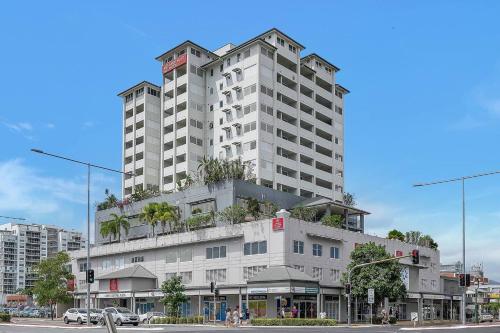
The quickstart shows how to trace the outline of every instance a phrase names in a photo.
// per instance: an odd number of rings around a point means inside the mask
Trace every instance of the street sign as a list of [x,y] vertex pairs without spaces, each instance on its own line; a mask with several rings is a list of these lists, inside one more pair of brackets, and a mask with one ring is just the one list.
[[368,304],[374,304],[374,289],[370,288],[369,290],[368,288]]
[[418,321],[418,312],[411,312],[411,321],[414,322]]

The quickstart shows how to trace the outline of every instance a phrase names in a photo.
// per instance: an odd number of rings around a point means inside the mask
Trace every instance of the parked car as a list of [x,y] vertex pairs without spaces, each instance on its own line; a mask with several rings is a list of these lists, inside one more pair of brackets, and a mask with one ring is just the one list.
[[147,312],[138,316],[141,323],[148,323],[153,319],[157,318],[158,317],[164,317],[165,315],[164,313],[160,312]]
[[87,311],[86,309],[76,308],[69,308],[63,315],[63,320],[65,324],[69,324],[71,322],[76,322],[79,324],[86,323],[87,321]]
[[120,326],[124,324],[131,324],[135,326],[138,326],[139,322],[139,316],[136,314],[130,311],[129,309],[121,307],[110,307],[104,309],[103,314],[106,312],[111,314],[114,321],[116,325]]
[[488,313],[483,313],[479,315],[479,321],[482,322],[488,322],[486,321],[493,322],[494,320],[494,316],[492,314]]
[[90,316],[92,325],[93,324],[98,324],[98,323],[102,324],[104,323],[103,318],[103,310],[101,309],[90,309],[90,312],[91,316]]

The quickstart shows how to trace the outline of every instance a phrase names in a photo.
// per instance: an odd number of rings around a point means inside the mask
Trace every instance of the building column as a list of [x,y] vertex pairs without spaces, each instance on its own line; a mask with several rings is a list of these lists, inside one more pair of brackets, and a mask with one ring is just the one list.
[[442,298],[441,303],[441,307],[440,316],[440,320],[443,321],[444,319],[444,312],[443,314],[444,308],[444,301]]
[[362,231],[364,232],[364,215],[362,214],[360,214],[359,218],[360,218],[359,222],[359,226]]
[[317,295],[317,318],[320,318],[319,313],[320,315],[321,307],[321,295],[319,292]]
[[342,318],[342,306],[341,302],[342,296],[341,292],[339,292],[338,305],[338,322],[341,322]]
[[201,313],[201,290],[199,290],[198,301],[198,316],[199,316],[203,315]]
[[238,299],[238,304],[240,312],[242,312],[242,296],[241,287],[239,288]]
[[343,211],[344,223],[346,229],[348,229],[348,209],[344,209]]
[[418,324],[421,325],[423,324],[423,298],[419,298],[418,301],[418,306],[417,304],[418,310]]

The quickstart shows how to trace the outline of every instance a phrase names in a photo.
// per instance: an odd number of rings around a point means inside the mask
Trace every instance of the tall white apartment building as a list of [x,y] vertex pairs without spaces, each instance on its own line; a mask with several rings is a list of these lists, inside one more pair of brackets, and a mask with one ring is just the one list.
[[[257,184],[306,197],[322,196],[341,202],[344,188],[344,97],[349,91],[336,83],[335,74],[340,69],[315,53],[302,57],[304,46],[277,29],[272,29],[239,45],[228,44],[212,52],[190,41],[183,42],[156,58],[162,65],[161,98],[146,95],[144,89],[160,89],[146,81],[120,94],[124,99],[124,170],[134,172],[136,176],[124,180],[124,195],[129,195],[138,187],[144,188],[157,186],[164,191],[175,191],[177,181],[197,172],[198,163],[203,156],[225,159],[240,158],[251,165]],[[157,122],[139,126],[140,119],[148,118],[148,112]],[[158,121],[160,130],[159,141],[147,142],[148,131],[157,138]],[[138,118],[138,109],[147,114]],[[147,99],[158,101],[147,105]],[[153,174],[158,168],[159,172],[157,179]],[[161,116],[156,110],[159,101]]]
[[33,287],[37,277],[33,269],[35,265],[45,258],[50,257],[61,251],[68,251],[84,249],[86,239],[83,237],[81,232],[65,230],[56,226],[32,224],[8,223],[0,225],[0,302],[5,303],[5,296],[9,294],[14,294],[17,289],[21,289]]

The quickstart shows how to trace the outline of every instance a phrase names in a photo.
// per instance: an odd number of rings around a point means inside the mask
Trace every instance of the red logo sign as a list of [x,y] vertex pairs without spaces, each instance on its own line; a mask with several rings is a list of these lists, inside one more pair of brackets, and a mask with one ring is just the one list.
[[395,257],[399,257],[403,256],[403,252],[400,250],[396,250],[395,253]]
[[109,290],[112,291],[118,291],[118,279],[110,279],[109,282]]
[[162,72],[163,74],[167,73],[184,64],[187,62],[187,54],[185,53],[179,56],[175,59],[166,63],[162,66]]
[[74,279],[71,279],[67,280],[67,290],[70,291],[74,291],[75,289],[75,281]]
[[284,218],[282,217],[278,218],[273,218],[272,221],[272,227],[273,231],[285,230],[284,229]]

